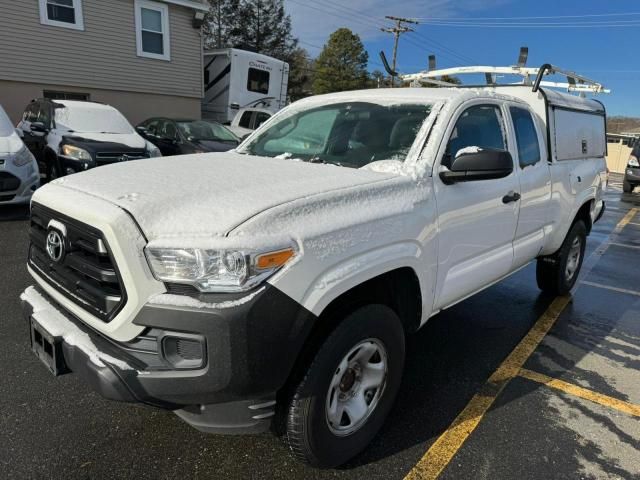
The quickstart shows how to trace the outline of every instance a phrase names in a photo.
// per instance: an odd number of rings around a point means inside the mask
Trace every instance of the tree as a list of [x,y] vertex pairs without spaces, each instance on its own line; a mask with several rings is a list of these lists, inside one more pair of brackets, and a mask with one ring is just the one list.
[[287,60],[290,67],[288,85],[288,95],[292,102],[308,96],[312,95],[313,69],[313,62],[305,49],[298,47],[291,54]]
[[203,41],[205,49],[234,47],[240,42],[240,35],[242,28],[239,19],[238,11],[240,7],[240,0],[209,0],[210,8],[205,17],[202,29],[203,33]]
[[366,88],[368,81],[367,65],[368,61],[368,54],[364,48],[359,36],[347,28],[341,28],[332,33],[315,63],[315,79],[313,83],[313,91],[317,94]]
[[297,40],[292,36],[290,16],[285,13],[283,0],[245,0],[241,2],[237,17],[242,19],[242,27],[239,32],[236,47],[267,55],[287,61],[297,47]]

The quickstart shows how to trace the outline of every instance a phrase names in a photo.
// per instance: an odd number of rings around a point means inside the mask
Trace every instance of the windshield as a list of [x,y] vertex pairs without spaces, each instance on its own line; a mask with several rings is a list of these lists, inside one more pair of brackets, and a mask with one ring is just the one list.
[[87,133],[98,133],[129,134],[134,133],[133,128],[122,114],[117,110],[111,107],[105,106],[93,106],[89,104],[81,106],[65,107],[55,109],[55,117],[56,127],[58,128]]
[[194,121],[190,122],[178,122],[178,127],[184,136],[191,141],[214,141],[238,143],[238,139],[233,133],[223,126],[215,122],[199,121]]
[[431,105],[417,104],[399,104],[387,106],[364,102],[339,103],[297,111],[275,122],[267,129],[257,134],[256,138],[244,147],[241,152],[259,156],[290,158],[313,162],[330,163],[355,168],[360,168],[372,162],[382,160],[397,160],[404,161],[414,141],[419,130],[431,109]]

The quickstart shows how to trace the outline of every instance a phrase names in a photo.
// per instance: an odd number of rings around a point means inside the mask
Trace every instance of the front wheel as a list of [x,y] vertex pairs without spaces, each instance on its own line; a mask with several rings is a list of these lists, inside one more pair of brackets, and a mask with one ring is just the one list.
[[625,180],[623,180],[623,192],[625,193],[629,193],[633,192],[634,187],[630,183]]
[[47,163],[47,180],[50,182],[62,176],[61,170],[57,159],[51,158]]
[[404,364],[405,352],[404,329],[398,316],[388,307],[381,305],[368,305],[357,310],[346,317],[321,346],[304,377],[296,387],[287,409],[285,438],[293,454],[304,462],[317,467],[328,468],[343,464],[365,448],[379,430],[391,408],[399,388]]
[[578,220],[572,226],[560,249],[554,255],[538,258],[536,275],[539,288],[543,291],[556,295],[563,295],[568,293],[574,285],[579,275],[583,260],[586,243],[586,226],[582,220]]

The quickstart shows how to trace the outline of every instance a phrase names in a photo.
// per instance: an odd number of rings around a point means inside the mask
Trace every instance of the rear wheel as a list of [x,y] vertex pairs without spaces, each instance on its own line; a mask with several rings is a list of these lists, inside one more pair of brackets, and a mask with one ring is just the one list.
[[404,329],[398,316],[388,307],[381,305],[368,305],[357,310],[345,318],[321,346],[302,380],[297,385],[287,408],[286,429],[285,439],[294,455],[304,462],[317,467],[333,467],[343,464],[364,449],[378,432],[391,408],[400,385],[405,354]]
[[631,193],[635,187],[625,180],[623,182],[623,192],[626,193]]
[[539,258],[537,262],[537,269],[536,274],[538,287],[543,291],[557,295],[563,295],[569,292],[574,285],[579,275],[583,260],[586,243],[586,226],[582,220],[578,220],[572,226],[560,249],[553,255]]

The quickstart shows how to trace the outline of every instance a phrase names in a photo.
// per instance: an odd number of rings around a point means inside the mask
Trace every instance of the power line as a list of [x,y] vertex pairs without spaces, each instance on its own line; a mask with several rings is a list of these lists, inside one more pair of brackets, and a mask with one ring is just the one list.
[[553,23],[543,24],[521,23],[479,23],[475,24],[471,23],[462,23],[426,22],[424,23],[432,26],[449,27],[485,28],[627,28],[640,26],[640,21],[635,21],[632,23],[585,23],[567,24]]
[[469,20],[473,21],[492,20],[502,20],[506,21],[517,20],[528,20],[551,19],[583,18],[604,17],[625,17],[635,15],[640,15],[640,12],[628,12],[626,13],[614,13],[592,14],[575,15],[553,16],[532,16],[510,17],[434,17],[422,18],[418,17],[417,20],[423,21],[432,20],[447,20],[458,21]]

